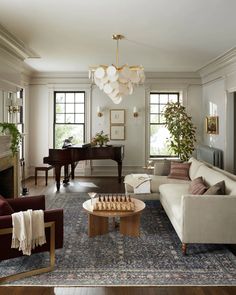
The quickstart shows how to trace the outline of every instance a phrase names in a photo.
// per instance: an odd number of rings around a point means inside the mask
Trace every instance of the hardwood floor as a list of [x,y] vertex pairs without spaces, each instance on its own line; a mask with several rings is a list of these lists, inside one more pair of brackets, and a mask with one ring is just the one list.
[[[202,295],[232,295],[236,294],[236,286],[209,287],[193,286],[170,287],[166,286],[160,287],[78,287],[35,287],[2,287],[0,289],[0,295],[42,295],[135,295]],[[69,186],[62,186],[59,193],[70,192],[88,192],[92,191],[108,193],[111,192],[124,192],[124,187],[123,183],[119,184],[117,181],[117,177],[80,177],[70,182]],[[56,192],[54,179],[49,177],[48,186],[45,186],[45,181],[44,177],[39,177],[37,186],[34,185],[34,178],[31,178],[26,181],[26,186],[29,190],[29,195],[48,194],[54,193]]]

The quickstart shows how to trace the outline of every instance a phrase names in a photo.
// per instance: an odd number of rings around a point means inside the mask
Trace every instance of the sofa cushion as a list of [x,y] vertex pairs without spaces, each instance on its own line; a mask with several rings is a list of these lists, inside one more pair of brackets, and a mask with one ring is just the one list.
[[5,198],[0,195],[0,216],[6,215],[10,215],[14,213],[14,211],[10,205]]
[[204,194],[207,195],[225,195],[225,183],[226,182],[223,181],[219,182],[207,189]]
[[159,176],[151,175],[151,192],[158,192],[159,194],[159,189],[160,185],[165,184],[172,184],[170,183],[177,184],[189,184],[190,181],[188,180],[175,179],[169,178],[166,176]]
[[189,170],[191,163],[181,163],[171,162],[171,166],[170,173],[168,176],[168,178],[172,178],[185,180],[189,180]]
[[196,176],[197,177],[202,176],[204,181],[208,186],[212,186],[219,182],[223,180],[225,181],[225,193],[228,194],[232,195],[236,195],[236,181],[233,180],[228,177],[222,173],[204,165],[201,165],[197,171]]
[[189,163],[191,163],[191,165],[189,171],[189,176],[191,180],[195,179],[196,178],[196,174],[200,166],[204,165],[204,163],[199,161],[192,157],[189,159]]
[[189,193],[192,194],[196,195],[200,195],[204,194],[204,193],[208,188],[205,184],[202,178],[203,177],[198,177],[191,181],[189,188]]

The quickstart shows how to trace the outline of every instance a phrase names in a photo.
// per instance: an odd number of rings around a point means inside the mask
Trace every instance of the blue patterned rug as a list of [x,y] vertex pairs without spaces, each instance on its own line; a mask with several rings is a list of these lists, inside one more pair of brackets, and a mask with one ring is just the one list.
[[[64,208],[65,221],[64,241],[64,248],[56,251],[56,268],[53,272],[13,282],[12,285],[83,286],[88,285],[92,286],[139,285],[236,285],[236,258],[224,245],[202,245],[194,244],[189,246],[188,255],[184,257],[181,252],[181,243],[163,209],[158,201],[146,201],[147,206],[141,217],[141,234],[139,238],[125,237],[120,235],[118,230],[112,231],[105,235],[93,238],[89,238],[87,234],[87,215],[82,209],[82,204],[87,197],[86,193],[75,194],[51,195],[47,197],[48,208]],[[48,254],[44,253],[0,262],[0,275],[16,271],[18,272],[48,262]]]

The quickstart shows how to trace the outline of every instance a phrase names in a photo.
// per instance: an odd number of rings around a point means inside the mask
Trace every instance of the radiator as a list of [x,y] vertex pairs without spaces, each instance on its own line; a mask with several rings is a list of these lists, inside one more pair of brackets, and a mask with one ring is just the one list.
[[212,165],[220,168],[223,169],[223,151],[219,149],[204,145],[199,145],[196,149],[197,159],[203,161],[204,161]]

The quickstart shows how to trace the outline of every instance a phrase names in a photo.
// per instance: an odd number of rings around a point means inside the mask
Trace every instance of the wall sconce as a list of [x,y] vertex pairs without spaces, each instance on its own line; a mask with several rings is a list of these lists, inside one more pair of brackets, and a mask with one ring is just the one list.
[[102,117],[103,115],[102,110],[101,112],[101,108],[99,105],[97,108],[97,115],[98,117]]
[[20,112],[20,108],[22,105],[22,100],[16,97],[16,93],[10,93],[10,97],[8,99],[6,103],[7,108],[8,106],[8,111],[10,114],[14,114],[18,112]]
[[138,111],[137,107],[134,107],[133,110],[133,115],[134,117],[138,117]]

